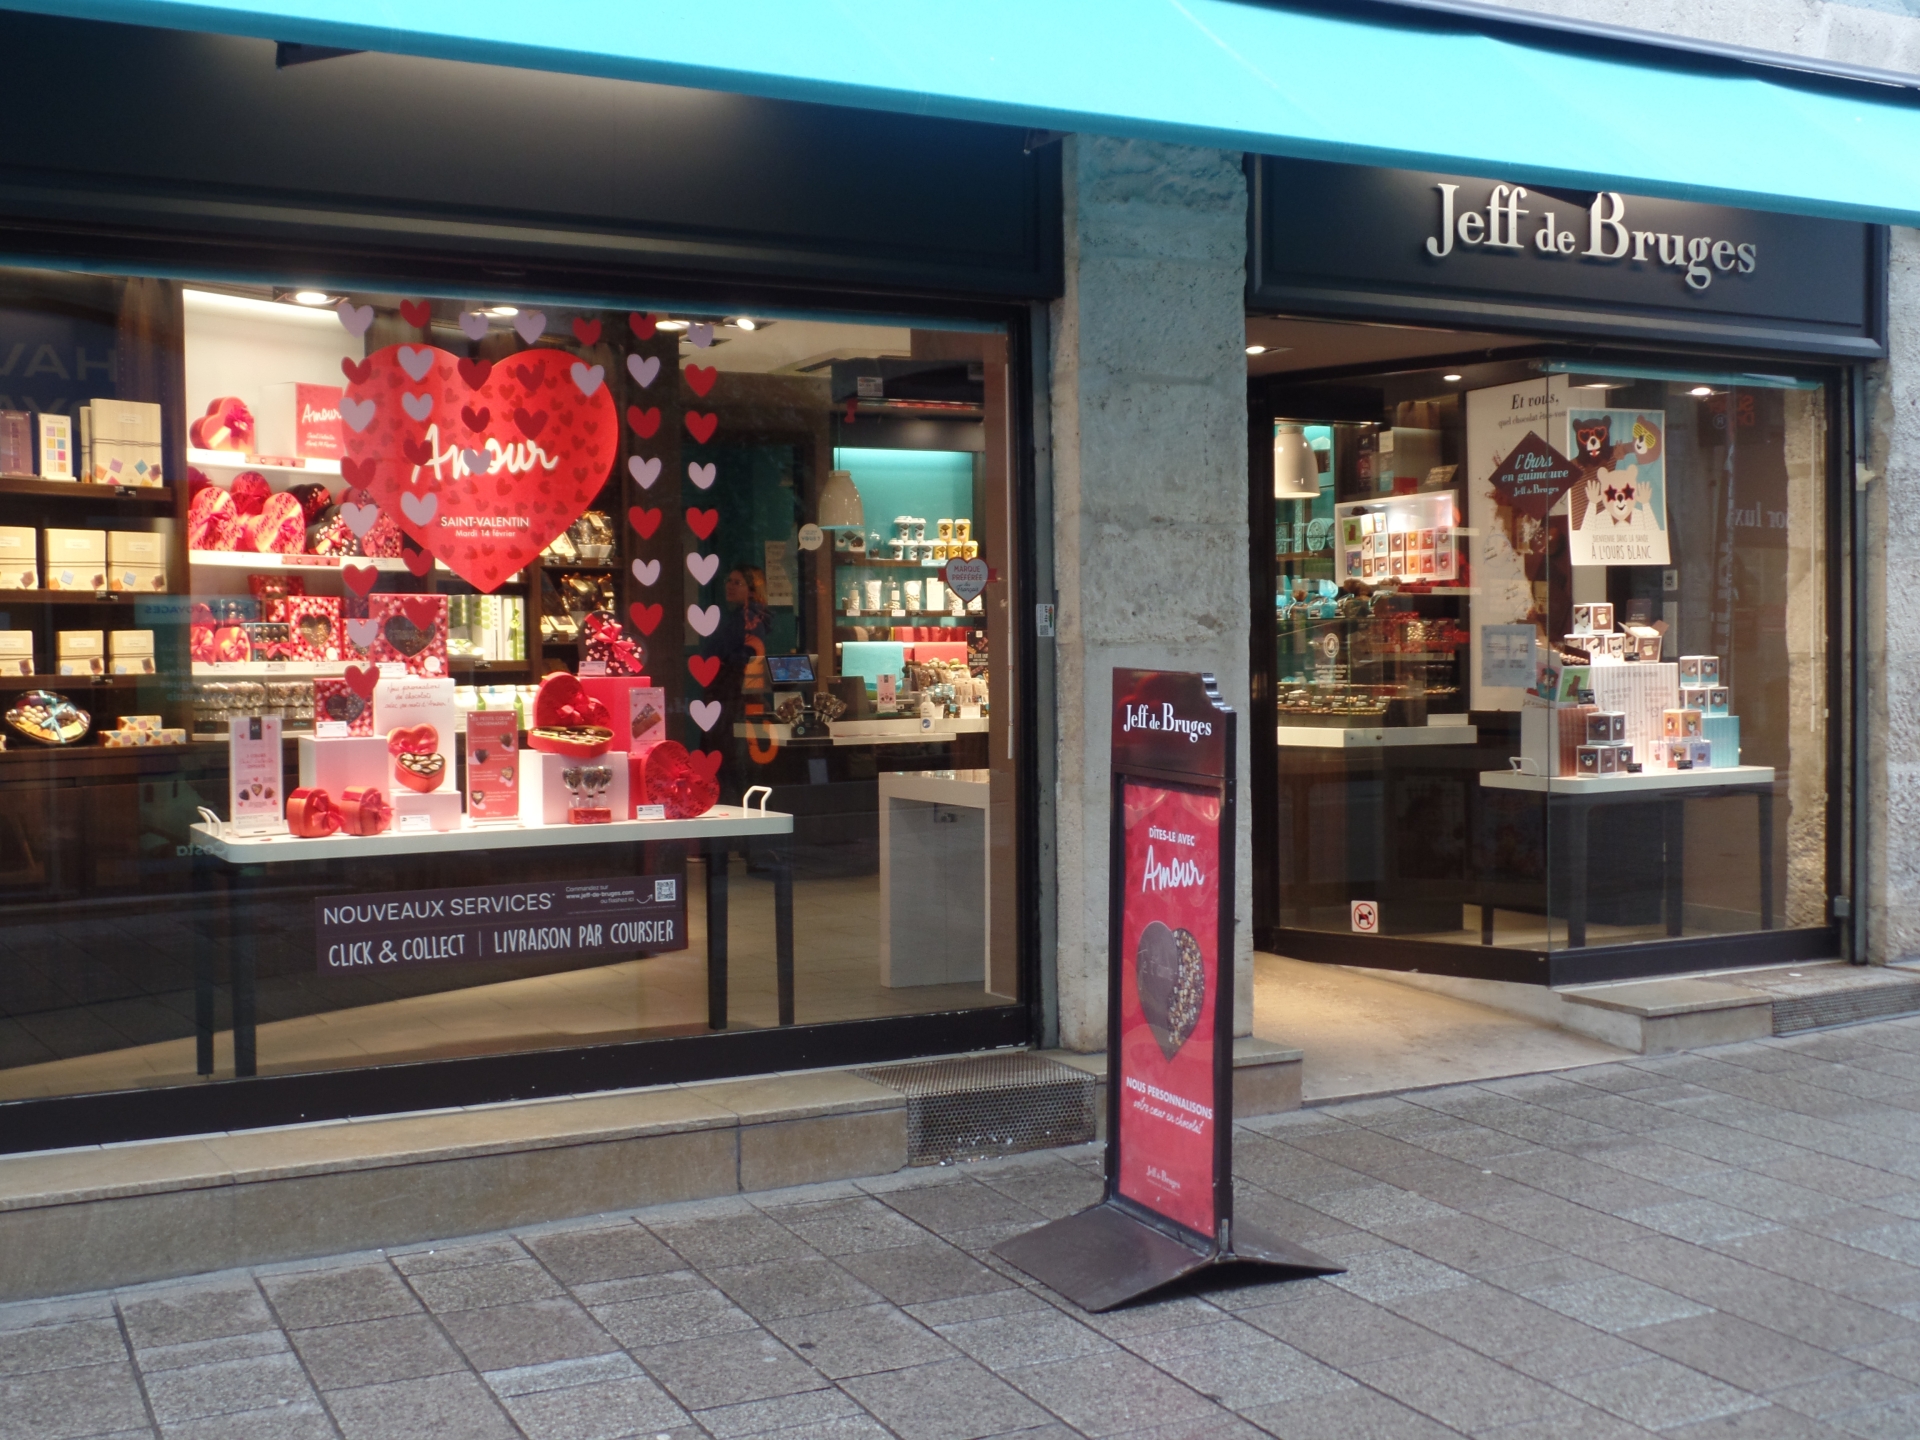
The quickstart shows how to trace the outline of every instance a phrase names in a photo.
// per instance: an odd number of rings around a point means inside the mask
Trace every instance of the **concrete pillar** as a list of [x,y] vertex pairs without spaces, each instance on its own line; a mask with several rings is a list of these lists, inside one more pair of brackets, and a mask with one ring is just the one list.
[[[1060,612],[1055,654],[1057,685],[1058,998],[1061,1044],[1076,1050],[1096,1050],[1106,1043],[1110,676],[1116,666],[1212,671],[1228,703],[1244,714],[1249,692],[1249,622],[1245,319],[1246,189],[1240,154],[1076,135],[1064,143],[1065,293],[1052,312],[1051,408],[1055,571]],[[1250,818],[1246,781],[1248,735],[1242,718],[1234,964],[1237,1030],[1251,1029]]]
[[1863,652],[1855,659],[1868,668],[1870,794],[1864,798],[1868,811],[1869,957],[1882,963],[1920,956],[1920,589],[1912,578],[1920,572],[1920,230],[1896,227],[1891,232],[1889,287],[1889,359],[1869,371],[1866,404],[1869,435],[1865,461],[1874,474],[1868,489],[1867,602]]

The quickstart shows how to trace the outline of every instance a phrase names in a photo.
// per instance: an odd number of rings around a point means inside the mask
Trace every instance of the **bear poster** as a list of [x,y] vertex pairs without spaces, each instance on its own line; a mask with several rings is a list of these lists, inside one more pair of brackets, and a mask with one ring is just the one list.
[[1566,498],[1571,564],[1579,566],[1670,564],[1664,484],[1665,416],[1660,410],[1570,408],[1566,413],[1564,453],[1572,459],[1580,476]]

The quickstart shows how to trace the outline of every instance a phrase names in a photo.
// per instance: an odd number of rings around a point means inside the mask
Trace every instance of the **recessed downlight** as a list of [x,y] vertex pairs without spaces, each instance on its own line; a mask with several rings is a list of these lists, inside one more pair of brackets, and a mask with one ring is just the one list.
[[1443,381],[1450,383],[1456,383],[1462,381],[1464,377],[1459,373],[1449,373],[1442,376]]
[[1245,346],[1245,353],[1250,356],[1257,356],[1266,353],[1267,347],[1261,344],[1249,344]]
[[304,289],[293,293],[291,297],[296,303],[309,306],[323,306],[332,303],[332,296],[322,290]]
[[1707,398],[1714,394],[1712,387],[1705,385],[1700,385],[1691,388],[1688,393],[1695,398]]
[[685,332],[689,327],[689,322],[684,320],[662,319],[656,322],[656,330],[671,332]]
[[490,317],[503,318],[511,318],[517,316],[519,312],[518,307],[507,305],[497,305],[487,308],[484,313]]

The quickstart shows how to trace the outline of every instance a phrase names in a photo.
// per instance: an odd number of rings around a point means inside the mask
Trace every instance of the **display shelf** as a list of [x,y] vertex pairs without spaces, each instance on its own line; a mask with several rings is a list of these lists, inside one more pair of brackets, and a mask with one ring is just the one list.
[[849,552],[834,551],[833,556],[836,564],[862,568],[943,569],[947,561],[914,561],[866,555],[856,556]]
[[[317,662],[214,662],[194,661],[191,672],[193,679],[210,680],[342,678],[349,664],[372,663],[359,661]],[[450,657],[448,663],[448,677],[457,677],[463,674],[478,676],[525,676],[531,672],[527,661],[493,661],[483,662]]]
[[626,567],[618,562],[563,561],[551,556],[544,555],[540,557],[542,569],[550,571],[576,571],[607,572],[618,571]]
[[145,600],[160,600],[179,597],[177,592],[146,592],[14,590],[0,590],[0,610],[16,604],[56,606],[122,606]]
[[9,675],[0,677],[0,692],[10,692],[41,689],[81,692],[92,690],[123,689],[145,683],[153,684],[164,683],[166,677],[158,674],[83,676],[66,676],[40,674],[31,676]]
[[408,833],[392,831],[369,837],[334,836],[310,840],[287,834],[231,838],[202,822],[190,827],[197,843],[214,857],[233,864],[288,863],[420,854],[455,855],[475,851],[782,835],[793,833],[793,816],[784,813],[719,804],[698,818],[679,820],[629,820],[593,825],[528,825],[516,822],[476,825],[465,822],[453,831]]
[[1388,748],[1474,745],[1478,740],[1477,726],[1449,725],[1360,727],[1281,725],[1276,728],[1279,746],[1293,748],[1376,749]]
[[147,504],[172,505],[174,492],[170,487],[146,487],[112,486],[72,481],[50,481],[31,476],[0,475],[0,495],[79,499],[97,502],[129,502]]
[[1637,793],[1659,794],[1663,792],[1769,786],[1776,780],[1774,767],[1739,765],[1689,770],[1654,770],[1636,774],[1605,776],[1547,776],[1523,774],[1510,769],[1480,772],[1480,783],[1485,788],[1577,797],[1626,795]]
[[927,619],[948,620],[972,622],[984,622],[986,616],[979,612],[969,612],[960,616],[944,610],[904,610],[900,611],[850,612],[835,612],[835,619],[848,622]]
[[325,476],[338,477],[342,474],[340,463],[335,460],[313,459],[300,463],[291,463],[285,459],[266,461],[235,452],[219,451],[190,448],[188,452],[189,463],[200,468],[226,469],[301,476]]

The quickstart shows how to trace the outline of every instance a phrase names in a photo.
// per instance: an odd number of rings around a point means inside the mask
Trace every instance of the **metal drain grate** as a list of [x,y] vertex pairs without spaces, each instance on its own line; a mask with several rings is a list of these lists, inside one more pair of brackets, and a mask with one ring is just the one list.
[[1920,983],[1890,983],[1835,990],[1810,996],[1775,998],[1772,1005],[1773,1033],[1779,1035],[1805,1030],[1887,1017],[1920,1011]]
[[908,1162],[912,1165],[942,1164],[1083,1143],[1094,1139],[1096,1085],[1093,1076],[1027,1052],[1008,1053],[865,1068],[856,1073],[902,1093],[907,1098]]

